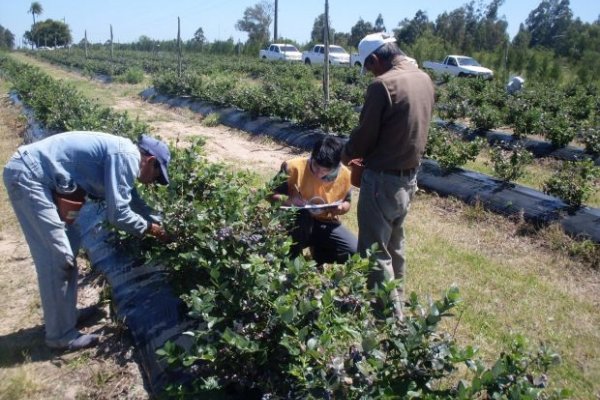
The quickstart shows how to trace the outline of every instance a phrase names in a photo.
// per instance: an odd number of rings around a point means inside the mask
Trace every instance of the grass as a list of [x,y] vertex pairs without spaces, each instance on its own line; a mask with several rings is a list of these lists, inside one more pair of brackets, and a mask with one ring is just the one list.
[[600,315],[597,311],[597,291],[600,287],[598,272],[583,268],[565,255],[548,249],[536,238],[515,236],[517,225],[498,216],[489,214],[476,223],[468,213],[471,207],[428,195],[419,197],[413,205],[407,222],[408,236],[408,268],[407,289],[419,293],[442,293],[448,286],[455,284],[460,288],[464,301],[462,318],[458,330],[458,342],[478,344],[484,357],[490,359],[509,345],[513,333],[523,333],[533,344],[545,342],[563,357],[563,364],[549,374],[559,384],[572,388],[579,398],[592,398],[600,389],[597,379],[600,375],[600,335],[596,328],[600,323]]
[[17,368],[19,369],[12,370],[6,373],[0,373],[0,394],[0,400],[10,400],[29,399],[34,395],[38,393],[40,389],[38,384],[36,382],[35,374],[27,368]]
[[[554,227],[538,230],[529,229],[520,221],[513,221],[488,213],[478,206],[468,206],[451,199],[441,199],[434,195],[420,193],[413,203],[406,223],[408,260],[406,287],[408,292],[414,291],[421,297],[431,296],[437,298],[453,283],[460,288],[463,299],[460,318],[453,319],[446,325],[447,331],[456,332],[456,339],[462,345],[473,344],[480,347],[482,357],[490,362],[510,344],[514,334],[521,333],[528,338],[533,346],[543,342],[562,355],[563,364],[550,371],[551,385],[570,387],[578,399],[590,399],[600,395],[600,334],[597,329],[600,324],[598,295],[600,287],[600,271],[588,268],[595,261],[583,262],[577,256],[575,243]],[[539,183],[547,167],[529,166],[524,182]],[[466,166],[489,174],[484,152],[473,165]],[[352,211],[343,219],[349,228],[357,232],[355,213],[356,195]],[[109,90],[94,88],[93,98],[104,96],[101,100],[109,104],[114,94],[108,94]],[[257,184],[271,178],[277,171],[260,171]],[[233,160],[231,164],[247,170],[253,165],[239,165]],[[597,250],[598,245],[590,244]],[[109,89],[114,85],[104,85]]]
[[209,127],[214,127],[218,125],[219,125],[221,116],[220,115],[220,114],[215,112],[208,115],[202,120],[202,125]]

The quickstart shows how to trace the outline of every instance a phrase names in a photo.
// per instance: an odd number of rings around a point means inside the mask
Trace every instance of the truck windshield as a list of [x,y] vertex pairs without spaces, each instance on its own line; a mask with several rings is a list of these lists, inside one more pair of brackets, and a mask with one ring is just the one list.
[[343,54],[347,52],[341,47],[335,46],[330,46],[329,48],[329,52],[332,53],[339,53]]
[[459,63],[459,65],[468,66],[480,66],[480,64],[474,59],[470,57],[457,57],[457,59]]
[[285,46],[282,46],[280,47],[282,52],[296,52],[298,51],[296,47],[289,45]]

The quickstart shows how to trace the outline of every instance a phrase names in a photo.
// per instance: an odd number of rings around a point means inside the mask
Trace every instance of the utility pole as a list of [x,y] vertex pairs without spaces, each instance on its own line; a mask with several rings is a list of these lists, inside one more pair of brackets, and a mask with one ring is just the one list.
[[112,24],[110,24],[110,55],[111,61],[113,61],[114,55],[113,37],[113,31]]
[[275,43],[277,42],[278,32],[278,0],[275,0],[274,15],[274,38],[273,42]]
[[87,30],[85,30],[84,33],[84,40],[85,56],[86,60],[88,57],[88,43],[87,34]]
[[178,28],[177,39],[178,59],[178,76],[181,77],[182,75],[182,50],[181,46],[180,27],[180,19],[178,16]]
[[[324,102],[324,110],[327,111],[329,102],[329,9],[328,0],[325,0],[325,12],[324,35],[324,61],[323,80]],[[326,133],[329,133],[329,127],[326,123],[325,128]]]

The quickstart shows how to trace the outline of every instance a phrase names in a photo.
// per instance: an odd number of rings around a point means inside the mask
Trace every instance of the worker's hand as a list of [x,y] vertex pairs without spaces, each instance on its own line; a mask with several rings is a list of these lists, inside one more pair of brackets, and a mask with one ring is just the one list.
[[147,232],[150,235],[154,237],[162,243],[168,243],[172,241],[172,239],[167,233],[164,229],[163,227],[158,224],[154,223],[152,223]]
[[350,166],[364,166],[363,159],[361,158],[357,158],[349,161],[347,165]]
[[329,212],[334,215],[341,215],[345,214],[349,211],[351,206],[349,202],[346,201],[336,207],[328,209],[326,210]]
[[304,199],[300,196],[292,196],[288,198],[289,205],[292,205],[298,207],[302,207],[306,205],[307,203],[305,199]]

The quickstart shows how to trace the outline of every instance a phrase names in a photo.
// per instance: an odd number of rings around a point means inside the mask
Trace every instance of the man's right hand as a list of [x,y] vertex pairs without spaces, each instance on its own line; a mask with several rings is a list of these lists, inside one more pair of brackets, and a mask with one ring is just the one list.
[[167,243],[171,241],[170,237],[166,232],[163,227],[158,224],[152,222],[147,232],[150,235],[154,237],[158,240],[163,243]]

